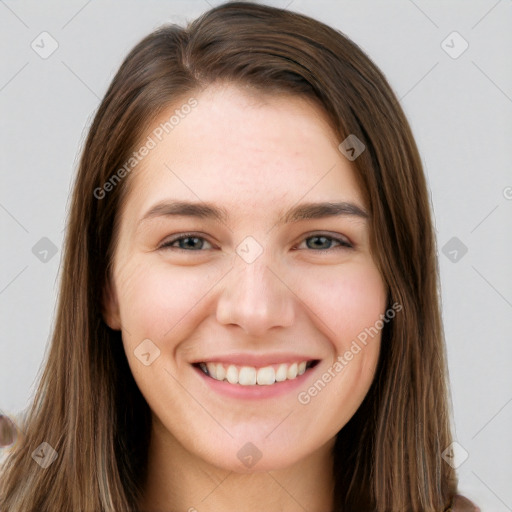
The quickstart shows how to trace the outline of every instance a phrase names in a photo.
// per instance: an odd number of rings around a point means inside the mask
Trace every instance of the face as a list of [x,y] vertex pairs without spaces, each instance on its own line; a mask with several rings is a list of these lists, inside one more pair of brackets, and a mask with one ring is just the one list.
[[[240,472],[285,468],[326,448],[359,407],[373,380],[380,348],[380,332],[361,343],[361,334],[378,323],[385,311],[387,290],[370,252],[368,218],[352,165],[338,150],[339,142],[319,107],[304,99],[290,96],[253,96],[232,85],[216,85],[195,96],[198,104],[161,138],[129,176],[130,190],[122,213],[113,272],[107,295],[105,318],[110,327],[121,330],[124,347],[133,376],[152,411],[154,424],[169,442],[183,451],[218,467]],[[180,105],[175,105],[156,120],[151,132],[167,120]],[[310,206],[317,203],[331,203],[331,208]]]

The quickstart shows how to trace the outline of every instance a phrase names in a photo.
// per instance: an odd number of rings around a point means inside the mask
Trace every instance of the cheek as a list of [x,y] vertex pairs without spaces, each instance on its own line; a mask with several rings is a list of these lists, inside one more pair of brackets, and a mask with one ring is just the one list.
[[[181,330],[179,324],[186,323],[186,317],[192,315],[195,308],[201,309],[201,303],[219,280],[222,274],[216,271],[199,273],[195,267],[173,267],[162,262],[153,262],[149,265],[138,262],[134,262],[124,268],[120,276],[118,289],[120,300],[121,322],[128,333],[137,333],[133,343],[140,337],[153,339],[157,342],[166,338],[173,329]],[[363,262],[339,267],[335,269],[331,266],[320,266],[314,271],[300,273],[301,278],[297,280],[294,288],[301,299],[314,314],[313,318],[321,320],[318,326],[335,345],[339,352],[346,350],[346,345],[364,329],[374,324],[384,310],[386,303],[385,287],[379,273],[374,265]]]
[[119,289],[121,321],[127,333],[133,333],[134,343],[141,337],[152,339],[157,343],[167,337],[171,331],[179,327],[200,303],[218,280],[219,276],[212,273],[199,272],[192,267],[173,267],[161,262],[154,262],[150,264],[134,263],[129,265],[120,277],[120,284]]
[[333,272],[333,268],[317,271],[314,280],[303,283],[310,290],[308,303],[319,320],[316,324],[325,337],[332,355],[332,360],[325,361],[318,373],[317,378],[309,387],[301,390],[297,397],[298,401],[312,418],[323,416],[324,433],[326,437],[335,435],[349,420],[360,406],[370,387],[376,370],[380,349],[381,330],[374,328],[385,312],[387,296],[385,285],[378,271],[374,265],[363,264],[340,267],[339,272]]
[[347,350],[351,341],[367,328],[373,325],[385,311],[387,297],[384,283],[375,265],[365,263],[355,264],[341,266],[337,269],[321,267],[314,273],[307,273],[300,283],[301,291],[301,296],[305,298],[308,306],[320,321],[318,326],[335,347],[338,353]]

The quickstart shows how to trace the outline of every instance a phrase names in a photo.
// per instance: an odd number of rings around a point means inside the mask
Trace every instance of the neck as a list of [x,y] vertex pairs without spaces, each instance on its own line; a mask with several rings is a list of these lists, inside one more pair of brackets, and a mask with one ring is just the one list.
[[247,473],[240,473],[217,467],[186,450],[165,428],[159,421],[154,418],[148,456],[148,470],[143,499],[139,509],[144,512],[175,512],[179,511],[198,512],[205,510],[212,512],[238,512],[242,509],[246,512],[276,511],[283,512],[331,512],[334,487],[332,457],[333,440],[305,458],[284,469]]

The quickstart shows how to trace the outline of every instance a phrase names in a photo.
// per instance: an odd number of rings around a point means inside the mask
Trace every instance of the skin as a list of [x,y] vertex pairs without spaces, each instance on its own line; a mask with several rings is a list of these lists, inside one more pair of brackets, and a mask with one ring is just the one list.
[[[374,376],[380,348],[380,332],[307,405],[297,401],[298,392],[308,390],[349,348],[355,337],[385,314],[387,290],[370,252],[368,220],[353,216],[333,216],[278,225],[286,210],[302,202],[347,201],[365,208],[352,165],[338,150],[339,142],[320,107],[306,99],[287,95],[262,96],[226,83],[209,87],[195,96],[199,105],[150,151],[130,177],[130,190],[123,210],[111,281],[107,284],[104,317],[110,328],[122,330],[123,343],[134,378],[152,411],[153,423],[149,455],[148,478],[141,510],[239,511],[242,503],[245,512],[266,510],[324,512],[331,508],[333,485],[331,452],[336,433],[348,422],[363,401]],[[298,389],[271,399],[248,400],[223,396],[211,389],[190,362],[232,353],[253,354],[306,354],[320,362],[303,376],[305,382]],[[210,219],[164,216],[138,221],[155,203],[167,199],[211,202],[226,209],[229,216],[225,223]],[[251,264],[237,254],[237,245],[251,235],[264,250]],[[143,365],[133,352],[147,338],[161,351],[150,365]],[[258,448],[262,458],[251,468],[244,465],[236,454],[248,441]],[[191,233],[203,239],[178,241],[173,248],[160,248],[175,235]],[[331,239],[317,239],[315,235],[337,237],[353,245],[350,249]],[[155,127],[172,115],[175,105],[155,120]]]

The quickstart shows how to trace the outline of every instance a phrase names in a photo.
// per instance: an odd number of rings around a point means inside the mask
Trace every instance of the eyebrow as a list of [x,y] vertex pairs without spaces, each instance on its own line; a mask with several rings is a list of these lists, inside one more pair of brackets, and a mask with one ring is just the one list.
[[[287,211],[280,219],[277,224],[279,225],[307,220],[318,219],[335,216],[354,217],[365,220],[370,216],[364,208],[353,203],[343,201],[341,202],[317,202],[303,203],[296,206]],[[175,201],[163,201],[156,204],[149,209],[138,222],[138,225],[152,218],[181,216],[215,220],[226,224],[228,219],[228,214],[226,210],[211,203],[205,202]]]

